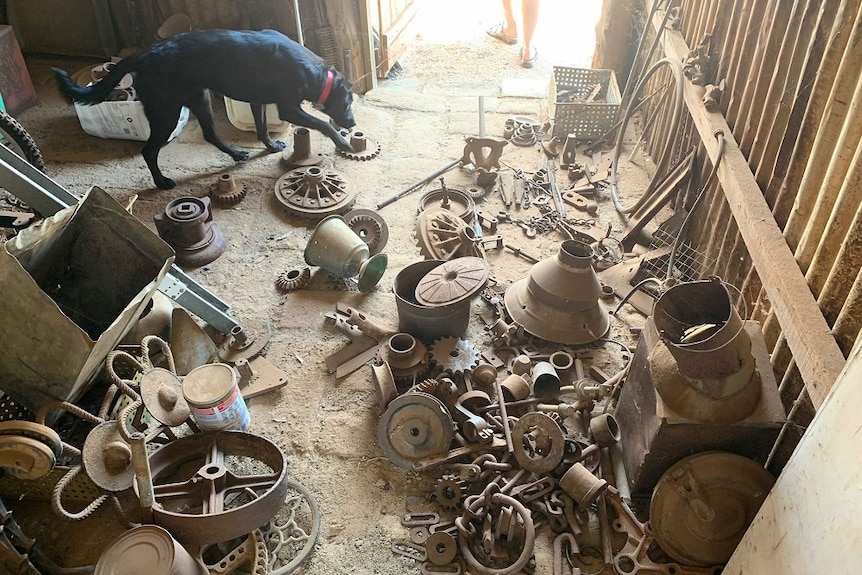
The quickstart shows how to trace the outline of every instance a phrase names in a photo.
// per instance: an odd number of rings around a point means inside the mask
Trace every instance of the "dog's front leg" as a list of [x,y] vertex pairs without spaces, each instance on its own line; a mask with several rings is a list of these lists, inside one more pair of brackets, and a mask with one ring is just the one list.
[[266,117],[266,105],[251,103],[250,105],[255,124],[257,137],[265,146],[271,152],[279,152],[285,149],[286,145],[281,140],[272,140],[269,135]]
[[328,136],[340,150],[347,151],[353,151],[349,142],[329,123],[309,114],[298,106],[292,107],[285,107],[278,104],[279,114],[281,119],[303,127],[314,129]]

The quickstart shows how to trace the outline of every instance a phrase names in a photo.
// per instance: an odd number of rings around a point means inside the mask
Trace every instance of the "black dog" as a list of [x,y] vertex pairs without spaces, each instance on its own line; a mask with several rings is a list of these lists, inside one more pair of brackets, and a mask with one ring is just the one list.
[[184,33],[156,43],[145,50],[121,61],[98,83],[90,87],[81,87],[63,70],[53,69],[61,91],[73,101],[83,104],[96,104],[105,101],[109,93],[128,72],[135,76],[134,85],[151,127],[151,135],[141,151],[158,188],[171,189],[176,183],[162,174],[158,166],[158,154],[176,127],[182,107],[186,106],[197,117],[206,140],[238,161],[249,159],[249,153],[235,149],[219,138],[214,129],[209,88],[237,101],[250,102],[258,139],[272,152],[282,151],[286,145],[269,137],[266,124],[265,104],[276,103],[281,120],[320,131],[330,137],[339,149],[351,151],[350,143],[331,124],[304,111],[300,105],[305,100],[313,102],[343,128],[351,128],[356,124],[351,111],[352,97],[350,84],[333,69],[327,69],[320,57],[276,30],[240,31],[209,29]]

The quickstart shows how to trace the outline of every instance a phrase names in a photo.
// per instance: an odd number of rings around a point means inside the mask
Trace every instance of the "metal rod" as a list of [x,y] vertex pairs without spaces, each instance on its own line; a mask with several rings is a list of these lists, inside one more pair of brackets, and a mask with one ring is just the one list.
[[452,169],[460,164],[461,160],[459,159],[453,161],[440,169],[420,180],[412,184],[403,190],[383,200],[376,205],[376,209],[380,209],[400,199],[419,187],[427,183]]
[[484,138],[486,133],[485,118],[485,113],[484,96],[479,95],[478,99],[479,111],[479,138]]
[[510,454],[514,451],[510,428],[509,427],[508,417],[506,409],[506,403],[502,392],[502,388],[499,379],[495,379],[495,386],[500,412],[507,449]]
[[294,0],[293,4],[294,6],[294,13],[296,22],[298,41],[300,44],[304,46],[304,40],[303,36],[301,20],[299,4],[299,0]]

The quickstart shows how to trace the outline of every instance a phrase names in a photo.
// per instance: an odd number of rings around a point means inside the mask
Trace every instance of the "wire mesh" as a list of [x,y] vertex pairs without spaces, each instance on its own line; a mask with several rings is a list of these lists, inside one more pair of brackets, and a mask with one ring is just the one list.
[[[702,278],[704,270],[711,269],[715,261],[706,254],[694,248],[689,240],[682,240],[678,246],[671,277],[681,282],[690,281]],[[668,266],[670,261],[670,252],[677,237],[660,226],[653,235],[650,250],[656,250],[668,247],[666,257],[645,259],[640,270],[641,275],[664,280],[667,275]]]

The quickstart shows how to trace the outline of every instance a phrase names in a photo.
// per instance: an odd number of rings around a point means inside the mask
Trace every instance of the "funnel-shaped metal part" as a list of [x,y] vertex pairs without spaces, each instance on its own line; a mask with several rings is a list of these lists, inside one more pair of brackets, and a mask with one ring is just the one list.
[[557,254],[534,265],[528,276],[511,285],[505,295],[506,308],[511,317],[529,333],[543,339],[554,342],[574,345],[589,343],[603,336],[609,328],[609,314],[600,305],[598,300],[601,295],[601,285],[592,266],[592,250],[588,244],[574,240],[563,241]]
[[719,280],[705,280],[679,284],[668,289],[655,304],[652,320],[661,342],[656,345],[650,356],[650,370],[655,388],[670,407],[682,415],[695,420],[727,423],[743,420],[756,409],[761,395],[761,386],[755,372],[755,359],[751,350],[751,340],[724,284]]
[[350,228],[341,216],[333,215],[325,218],[317,225],[305,248],[304,255],[306,263],[320,267],[337,276],[345,278],[358,278],[360,291],[368,292],[379,282],[385,271],[388,259],[385,254],[377,254],[370,258],[368,245],[355,233]]

